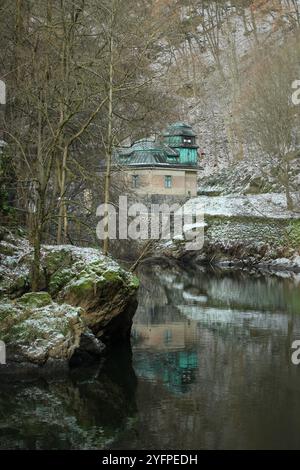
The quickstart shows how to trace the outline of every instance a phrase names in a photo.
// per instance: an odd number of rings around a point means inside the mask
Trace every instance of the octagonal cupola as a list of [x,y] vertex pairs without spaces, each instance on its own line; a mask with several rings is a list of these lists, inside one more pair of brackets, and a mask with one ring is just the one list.
[[196,135],[190,125],[182,122],[175,122],[167,127],[163,135],[164,143],[178,152],[180,161],[181,164],[194,166],[197,165],[198,159],[198,146],[196,142]]

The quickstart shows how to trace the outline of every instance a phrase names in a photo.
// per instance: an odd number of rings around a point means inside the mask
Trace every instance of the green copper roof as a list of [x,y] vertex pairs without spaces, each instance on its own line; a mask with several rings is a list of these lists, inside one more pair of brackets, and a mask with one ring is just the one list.
[[[155,140],[148,138],[139,140],[133,143],[131,147],[115,149],[112,162],[118,165],[133,166],[157,166],[161,165],[166,166],[173,165],[177,167],[193,167],[197,166],[198,157],[197,150],[198,147],[195,142],[195,135],[191,127],[187,124],[181,122],[177,122],[168,126],[164,136],[164,141]],[[192,137],[188,143],[184,138],[185,136]]]
[[140,140],[135,142],[130,149],[132,151],[129,153],[138,152],[150,152],[154,154],[160,154],[164,155],[166,154],[172,156],[177,156],[177,152],[166,145],[149,139],[142,139]]
[[188,136],[195,137],[196,135],[193,130],[191,126],[185,123],[181,122],[176,122],[168,126],[163,135],[166,137],[169,136]]
[[117,159],[118,163],[126,165],[143,165],[168,164],[170,159],[178,160],[179,156],[177,152],[166,145],[155,141],[146,139],[143,139],[136,142],[129,148],[123,149],[119,149],[117,152]]

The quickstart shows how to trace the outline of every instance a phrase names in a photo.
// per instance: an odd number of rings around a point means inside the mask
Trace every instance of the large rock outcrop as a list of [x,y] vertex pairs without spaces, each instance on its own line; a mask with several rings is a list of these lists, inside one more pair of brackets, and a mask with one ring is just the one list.
[[85,332],[85,326],[81,318],[80,308],[75,308],[65,304],[60,305],[52,301],[51,296],[46,302],[46,297],[47,293],[42,292],[38,293],[26,294],[15,302],[11,302],[7,300],[0,304],[0,338],[5,342],[7,349],[7,363],[23,363],[24,361],[40,365],[44,365],[47,361],[55,360],[66,361],[70,359],[80,344],[81,337]]
[[1,266],[0,271],[0,340],[4,341],[7,349],[7,363],[19,364],[26,362],[38,365],[57,363],[79,362],[101,355],[104,348],[129,337],[132,321],[137,305],[136,295],[139,283],[135,276],[121,268],[119,264],[96,249],[67,246],[43,246],[41,266],[42,270],[40,292],[30,293],[30,278],[29,274],[32,252],[26,241],[17,239],[8,233],[6,237],[2,234],[0,245]]

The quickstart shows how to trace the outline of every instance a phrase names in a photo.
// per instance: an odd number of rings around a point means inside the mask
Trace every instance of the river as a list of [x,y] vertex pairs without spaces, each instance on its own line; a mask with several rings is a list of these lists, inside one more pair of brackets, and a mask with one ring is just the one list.
[[125,347],[117,351],[101,364],[71,371],[68,377],[35,377],[5,381],[0,384],[0,449],[246,449],[261,449],[300,448],[300,367],[291,362],[293,340],[300,339],[300,277],[292,279],[237,272],[203,271],[198,268],[188,269],[149,267],[140,272],[141,283],[139,305],[134,322],[132,337],[132,350]]

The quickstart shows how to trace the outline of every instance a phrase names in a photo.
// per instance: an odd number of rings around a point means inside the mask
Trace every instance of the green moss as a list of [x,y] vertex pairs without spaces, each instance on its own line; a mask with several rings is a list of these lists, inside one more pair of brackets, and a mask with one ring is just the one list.
[[58,251],[50,251],[46,256],[44,262],[46,271],[47,271],[49,275],[51,275],[55,273],[58,269],[64,268],[72,265],[72,257],[70,252],[66,249],[62,249]]
[[49,292],[53,295],[57,293],[60,290],[66,285],[67,285],[70,280],[74,277],[74,273],[69,269],[65,268],[61,269],[60,269],[53,274],[50,279],[49,286]]
[[1,244],[0,242],[0,254],[8,256],[11,256],[15,255],[16,251],[16,248],[13,246],[9,244]]
[[131,275],[130,284],[129,282],[129,287],[133,288],[134,289],[138,289],[140,284],[139,278],[135,275]]
[[12,309],[6,304],[2,304],[4,305],[0,305],[0,329],[1,327],[1,323],[5,321],[10,315],[11,317]]
[[33,325],[28,325],[28,322],[24,321],[26,322],[20,322],[12,326],[12,327],[9,332],[7,332],[6,336],[6,340],[10,341],[13,339],[14,342],[23,342],[30,343],[37,339],[41,337],[40,333],[40,329],[37,325],[31,324]]
[[10,294],[20,295],[30,289],[29,288],[30,283],[29,281],[29,277],[25,275],[17,275],[19,276],[8,285],[8,290]]
[[107,270],[107,265],[105,261],[103,260],[98,260],[89,264],[88,269],[95,272],[100,273],[102,273],[106,268]]
[[102,274],[102,275],[107,282],[118,282],[123,281],[123,279],[120,274],[121,274],[120,271],[108,270]]
[[0,339],[10,343],[10,339],[13,338],[13,327],[24,319],[28,316],[28,311],[26,312],[21,309],[17,306],[9,302],[0,305]]
[[292,221],[291,221],[287,229],[287,239],[289,246],[290,246],[296,249],[300,249],[300,220],[294,220]]
[[49,340],[50,334],[61,334],[65,337],[69,330],[68,319],[51,317],[49,318],[45,317],[45,312],[34,311],[30,317],[13,325],[7,333],[7,339],[17,342],[29,344],[36,340]]
[[71,281],[71,282],[67,287],[68,292],[72,293],[74,295],[79,298],[87,295],[93,290],[94,290],[96,283],[96,279],[94,279],[84,276],[83,276],[78,279],[74,281]]
[[77,316],[77,310],[67,305],[60,305],[53,303],[49,306],[45,306],[41,308],[29,308],[26,306],[15,305],[12,303],[8,303],[0,308],[0,338],[6,342],[15,344],[20,343],[28,345],[28,347],[36,340],[40,341],[45,340],[47,345],[51,343],[51,338],[55,338],[60,334],[66,337],[72,330],[72,322],[70,319],[70,313]]
[[59,332],[65,337],[67,336],[70,330],[70,326],[68,322],[66,321],[62,322],[61,323],[61,324],[58,329]]
[[29,308],[37,308],[42,307],[48,305],[52,302],[52,299],[49,293],[45,292],[32,292],[30,293],[25,294],[20,298],[18,299],[18,303]]

